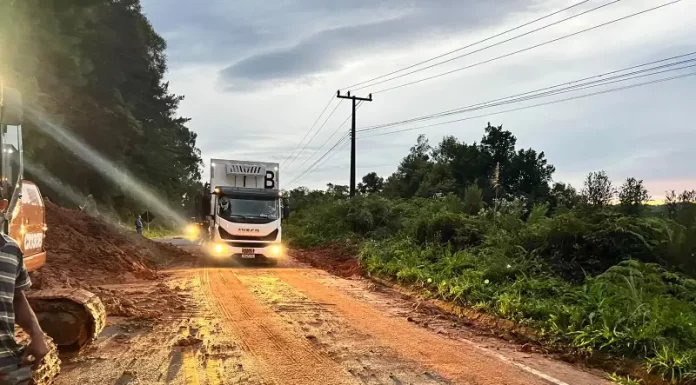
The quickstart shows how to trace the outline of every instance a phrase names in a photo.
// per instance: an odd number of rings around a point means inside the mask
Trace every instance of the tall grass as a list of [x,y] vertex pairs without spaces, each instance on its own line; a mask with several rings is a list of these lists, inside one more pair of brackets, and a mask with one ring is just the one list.
[[439,298],[533,327],[547,342],[566,344],[590,353],[600,352],[643,360],[645,369],[673,383],[696,381],[696,281],[685,274],[696,270],[695,228],[656,216],[642,217],[626,216],[611,210],[558,210],[551,216],[547,205],[527,207],[520,201],[498,202],[493,209],[482,209],[476,214],[457,198],[390,200],[372,196],[346,200],[328,201],[294,213],[285,229],[294,246],[307,247],[329,243],[348,242],[361,244],[360,261],[369,273],[426,289]]

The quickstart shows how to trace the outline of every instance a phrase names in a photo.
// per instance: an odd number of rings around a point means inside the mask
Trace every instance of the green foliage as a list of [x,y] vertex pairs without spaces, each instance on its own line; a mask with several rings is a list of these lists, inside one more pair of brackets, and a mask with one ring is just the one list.
[[483,192],[481,188],[474,184],[472,184],[465,189],[463,203],[465,212],[472,215],[477,214],[484,206],[483,196]]
[[[696,276],[696,193],[673,194],[674,202],[664,210],[644,211],[645,192],[641,181],[630,178],[620,192],[623,205],[610,205],[615,192],[605,172],[590,173],[581,196],[571,187],[559,182],[548,188],[551,170],[537,155],[535,163],[520,160],[532,158],[533,151],[514,151],[515,138],[507,131],[488,125],[482,144],[466,145],[448,137],[434,150],[422,136],[386,184],[382,194],[365,194],[349,200],[332,188],[323,193],[300,189],[288,193],[302,208],[295,211],[284,230],[296,246],[314,246],[335,242],[361,243],[360,262],[369,273],[426,289],[436,297],[533,327],[550,343],[563,343],[590,353],[601,352],[643,360],[646,370],[675,382],[696,379],[696,281],[692,277]],[[514,176],[536,173],[531,184]],[[639,383],[632,378],[614,376],[616,382]],[[515,164],[536,164],[517,173]]]
[[597,172],[592,172],[588,174],[584,183],[584,187],[581,194],[584,202],[589,205],[595,207],[604,207],[610,204],[616,194],[616,190],[613,186],[611,181],[604,170]]
[[644,382],[640,379],[633,378],[629,375],[630,376],[621,376],[615,373],[614,373],[610,375],[609,374],[609,379],[613,382],[619,385],[640,385]]
[[639,215],[643,210],[645,205],[650,198],[647,189],[644,187],[643,180],[637,180],[631,177],[627,179],[625,183],[621,187],[618,194],[621,208],[627,215]]
[[362,183],[358,183],[357,190],[362,194],[373,194],[378,193],[382,191],[384,187],[384,179],[378,176],[376,172],[371,172],[362,177]]
[[693,297],[693,287],[696,282],[681,275],[670,273],[656,265],[633,261],[625,261],[594,277],[589,277],[581,284],[573,284],[559,278],[545,267],[538,259],[527,253],[510,254],[493,244],[458,251],[450,246],[431,245],[423,247],[406,238],[377,242],[366,242],[359,257],[369,273],[395,279],[402,283],[421,286],[443,299],[472,307],[537,328],[549,341],[564,342],[589,352],[599,351],[632,357],[643,357],[646,361],[646,368],[670,380],[683,379],[696,375],[695,349],[696,345],[696,302]]
[[[165,53],[166,43],[155,31],[143,13],[139,0],[55,1],[25,0],[0,2],[0,73],[9,85],[22,91],[27,110],[24,145],[27,161],[43,168],[50,175],[84,196],[91,194],[100,206],[117,212],[124,218],[144,209],[132,197],[133,193],[104,177],[101,172],[58,144],[44,132],[46,126],[38,122],[46,120],[65,128],[69,133],[97,151],[116,166],[144,182],[173,208],[183,212],[192,208],[194,193],[199,191],[201,157],[196,145],[196,135],[186,127],[189,119],[177,116],[177,109],[183,97],[171,93],[164,77],[167,67]],[[63,189],[45,182],[44,177],[27,173],[54,202],[75,207],[80,203]]]
[[[404,198],[419,197],[429,197],[438,193],[444,194],[453,193],[464,197],[470,186],[475,185],[480,188],[484,202],[491,202],[495,196],[525,197],[530,202],[545,201],[550,193],[548,186],[555,168],[547,163],[543,152],[539,153],[532,149],[515,150],[516,138],[511,132],[489,124],[485,129],[485,134],[480,144],[459,142],[453,137],[445,137],[439,145],[433,148],[422,134],[417,143],[403,160],[394,174],[387,179],[384,191],[387,196]],[[487,183],[498,170],[498,186],[492,186]]]

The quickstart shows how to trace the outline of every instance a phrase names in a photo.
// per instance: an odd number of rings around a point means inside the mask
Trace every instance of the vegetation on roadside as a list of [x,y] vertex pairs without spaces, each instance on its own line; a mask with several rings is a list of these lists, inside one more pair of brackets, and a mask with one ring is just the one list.
[[62,137],[70,137],[93,149],[116,168],[141,181],[165,203],[174,209],[182,212],[193,207],[193,197],[200,189],[200,152],[196,146],[196,134],[187,127],[189,119],[178,115],[177,111],[183,96],[173,94],[164,78],[167,69],[166,42],[154,29],[144,14],[139,0],[50,1],[38,0],[2,0],[0,4],[0,73],[6,86],[16,88],[22,92],[25,105],[25,166],[28,178],[38,184],[43,194],[64,207],[78,207],[93,199],[102,215],[114,213],[121,219],[132,217],[147,208],[135,199],[134,186],[107,178],[97,161],[84,161],[79,155],[61,145]]
[[434,148],[421,136],[394,174],[385,180],[370,172],[362,181],[359,197],[347,199],[345,186],[329,185],[327,191],[311,191],[303,187],[287,192],[293,212],[284,232],[297,248],[342,243],[359,245],[361,266],[371,274],[426,289],[435,296],[534,328],[546,343],[571,346],[589,354],[599,352],[642,361],[645,370],[675,384],[696,381],[696,273],[696,191],[668,192],[665,205],[647,206],[648,195],[642,181],[630,177],[617,189],[603,171],[589,174],[580,192],[568,185],[550,182],[554,169],[540,152],[515,149],[515,137],[508,131],[489,125],[481,142],[469,145],[448,137]]

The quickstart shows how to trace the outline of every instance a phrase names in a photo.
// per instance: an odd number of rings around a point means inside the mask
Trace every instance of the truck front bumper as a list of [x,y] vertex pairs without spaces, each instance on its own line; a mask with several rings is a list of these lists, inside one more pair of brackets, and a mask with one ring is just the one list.
[[259,247],[255,245],[247,245],[241,246],[237,244],[234,246],[224,242],[215,242],[210,245],[209,252],[212,256],[222,258],[231,258],[254,259],[258,258],[273,259],[278,259],[283,257],[286,251],[284,247],[281,243],[274,243],[268,244],[263,247]]

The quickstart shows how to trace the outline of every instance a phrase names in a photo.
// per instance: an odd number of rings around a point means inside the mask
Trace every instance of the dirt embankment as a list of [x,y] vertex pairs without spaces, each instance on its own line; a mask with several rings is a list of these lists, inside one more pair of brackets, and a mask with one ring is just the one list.
[[299,261],[307,263],[314,267],[327,271],[337,276],[345,278],[351,278],[363,276],[363,272],[359,263],[355,256],[357,251],[341,246],[325,246],[327,247],[303,250],[291,250],[290,253],[292,257]]
[[161,314],[161,309],[151,309],[143,303],[146,297],[154,294],[166,300],[168,307],[179,307],[178,294],[163,284],[157,286],[157,293],[140,293],[136,291],[127,291],[106,287],[115,284],[127,284],[143,280],[150,281],[163,279],[162,274],[157,272],[157,268],[187,257],[194,258],[184,251],[171,245],[155,242],[77,211],[65,209],[46,201],[46,218],[48,229],[45,241],[47,256],[47,263],[37,271],[30,273],[34,289],[48,289],[60,287],[80,287],[96,293],[106,305],[109,316],[133,316],[150,318]]

